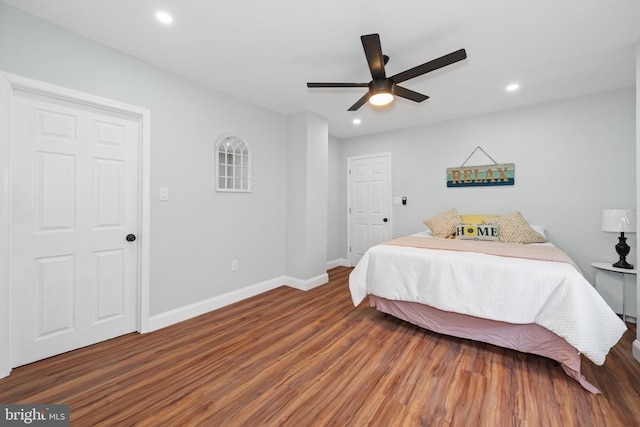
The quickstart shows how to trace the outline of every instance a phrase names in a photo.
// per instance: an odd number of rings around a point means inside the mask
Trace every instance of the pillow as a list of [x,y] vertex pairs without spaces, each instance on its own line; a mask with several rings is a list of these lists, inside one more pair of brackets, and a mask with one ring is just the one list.
[[465,240],[499,241],[498,225],[494,224],[479,224],[459,223],[456,228],[456,239]]
[[536,231],[528,224],[519,211],[515,211],[510,214],[491,219],[486,219],[484,223],[491,223],[499,225],[500,229],[499,237],[500,241],[505,242],[521,243],[525,244],[534,243],[544,243],[547,241],[545,237]]
[[457,224],[461,222],[461,220],[456,207],[441,213],[432,218],[423,221],[424,224],[432,230],[434,237],[446,238],[455,234]]
[[533,229],[541,235],[548,241],[544,227],[543,227],[539,225],[529,224],[531,227]]
[[490,219],[498,217],[498,215],[461,215],[461,222],[467,224],[485,224],[484,220],[486,219]]

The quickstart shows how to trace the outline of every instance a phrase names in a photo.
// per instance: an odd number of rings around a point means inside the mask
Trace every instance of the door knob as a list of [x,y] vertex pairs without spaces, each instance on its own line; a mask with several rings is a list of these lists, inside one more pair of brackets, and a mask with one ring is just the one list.
[[136,236],[133,234],[129,234],[126,236],[126,240],[129,242],[132,242],[136,240]]
[[384,223],[388,222],[388,218],[383,218],[383,222],[386,222]]

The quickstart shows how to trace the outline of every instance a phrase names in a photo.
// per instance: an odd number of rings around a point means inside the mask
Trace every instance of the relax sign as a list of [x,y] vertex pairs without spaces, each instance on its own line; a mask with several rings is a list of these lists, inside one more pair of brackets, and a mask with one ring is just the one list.
[[460,187],[483,186],[514,185],[514,164],[492,164],[494,165],[473,166],[454,168],[447,168],[447,187]]

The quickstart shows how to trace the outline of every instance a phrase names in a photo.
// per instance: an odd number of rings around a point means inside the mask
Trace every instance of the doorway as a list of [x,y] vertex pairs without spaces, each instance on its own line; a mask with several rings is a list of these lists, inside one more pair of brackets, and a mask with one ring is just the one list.
[[350,266],[355,266],[370,247],[390,239],[392,227],[391,184],[391,153],[385,153],[347,158],[348,168],[348,258]]
[[8,172],[2,178],[8,189],[2,190],[2,200],[7,202],[0,210],[0,237],[9,236],[8,244],[0,249],[0,263],[8,267],[0,283],[0,299],[7,301],[0,319],[0,342],[5,349],[0,355],[0,377],[8,375],[10,368],[135,331],[143,332],[147,329],[148,309],[148,177],[149,111],[132,106],[9,74],[0,74],[0,124],[10,129],[0,134],[1,167]]

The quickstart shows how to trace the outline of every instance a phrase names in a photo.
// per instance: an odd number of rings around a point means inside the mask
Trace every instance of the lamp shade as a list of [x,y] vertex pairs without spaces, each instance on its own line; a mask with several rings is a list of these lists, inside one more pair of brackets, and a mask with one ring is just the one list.
[[602,218],[602,231],[609,232],[636,232],[636,209],[608,209],[603,211]]

